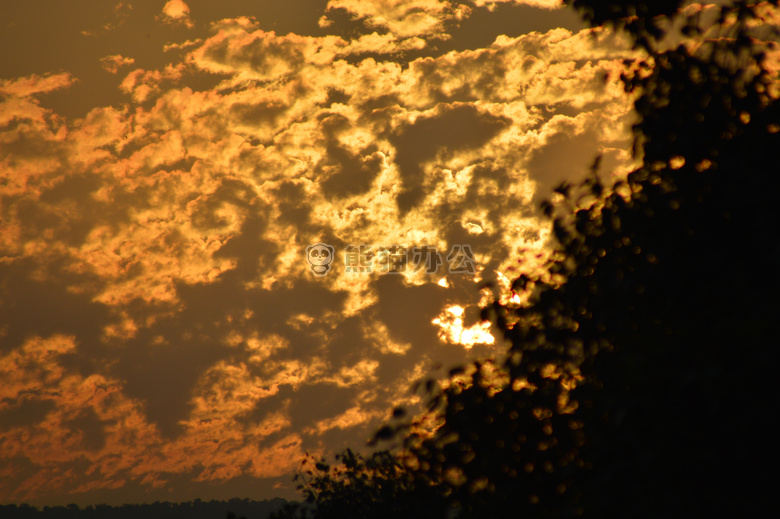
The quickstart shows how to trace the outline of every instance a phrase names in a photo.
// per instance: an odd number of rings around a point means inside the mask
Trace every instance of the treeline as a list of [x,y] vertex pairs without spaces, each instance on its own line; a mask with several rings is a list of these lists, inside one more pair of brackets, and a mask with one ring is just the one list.
[[232,499],[228,501],[206,501],[196,500],[182,503],[156,502],[149,504],[127,504],[120,506],[112,506],[101,504],[82,508],[75,504],[64,506],[47,506],[40,508],[25,504],[19,505],[14,504],[0,505],[0,518],[5,519],[219,519],[233,516],[254,519],[265,519],[273,512],[279,510],[288,502],[280,497],[269,500],[257,501],[246,499]]

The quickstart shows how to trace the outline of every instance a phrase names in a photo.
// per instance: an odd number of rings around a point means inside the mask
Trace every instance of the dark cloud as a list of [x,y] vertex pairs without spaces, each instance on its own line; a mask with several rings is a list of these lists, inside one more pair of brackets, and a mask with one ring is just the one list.
[[311,207],[306,201],[306,195],[304,190],[301,185],[289,181],[281,182],[278,188],[273,191],[278,204],[277,207],[280,212],[280,220],[291,225],[299,229],[306,229],[310,227],[311,221]]
[[[92,276],[74,273],[68,269],[69,265],[65,258],[48,264],[44,267],[31,260],[0,263],[0,339],[0,351],[7,352],[23,345],[25,341],[35,336],[48,337],[58,334],[78,337],[84,348],[94,349],[100,342],[102,327],[114,321],[112,313],[105,305],[93,301],[94,293],[102,287],[102,283]],[[76,292],[76,286],[84,289]]]
[[27,427],[37,425],[51,412],[56,408],[56,404],[52,401],[47,399],[22,399],[16,402],[9,399],[5,399],[0,402],[4,406],[0,411],[0,429],[9,430],[18,427]]
[[270,101],[265,102],[251,103],[237,103],[231,107],[231,111],[240,122],[249,126],[273,128],[282,116],[287,112],[289,107],[281,103]]
[[444,288],[434,284],[429,284],[418,286],[410,286],[405,283],[403,278],[397,275],[387,274],[378,277],[373,283],[378,295],[379,301],[376,307],[376,315],[387,327],[393,337],[401,341],[411,343],[413,347],[424,348],[437,342],[436,330],[430,323],[450,296]]
[[384,160],[376,145],[370,145],[356,153],[339,143],[338,137],[342,130],[348,129],[348,120],[342,116],[332,115],[322,120],[323,132],[326,139],[326,149],[323,159],[315,170],[323,179],[321,186],[325,196],[342,197],[364,193],[369,189],[382,168]]
[[335,417],[351,406],[357,392],[355,388],[345,387],[339,387],[333,384],[321,384],[303,385],[296,390],[294,396],[291,400],[289,411],[292,422],[292,427],[297,430],[302,430],[305,426],[309,426],[318,421]]
[[537,189],[535,193],[535,202],[537,206],[544,200],[551,196],[553,188],[564,181],[571,181],[584,176],[600,151],[598,144],[598,134],[599,128],[593,125],[583,128],[573,119],[562,123],[560,131],[551,136],[544,146],[534,152],[526,166],[532,177],[537,183]]
[[82,439],[82,446],[88,451],[95,452],[100,450],[106,445],[106,435],[105,430],[106,422],[100,419],[92,408],[84,408],[77,416],[66,423],[66,427],[75,431],[81,435]]
[[403,188],[397,199],[398,209],[403,214],[419,203],[425,194],[424,177],[422,167],[425,163],[435,159],[439,153],[443,157],[482,146],[510,124],[509,119],[482,112],[475,106],[468,104],[455,104],[453,105],[440,105],[435,114],[427,117],[422,117],[404,128],[396,135],[392,136],[391,140],[397,149],[396,162],[399,168],[403,184]]
[[525,5],[517,5],[509,3],[499,3],[490,10],[486,8],[474,8],[469,17],[462,21],[458,26],[450,31],[451,38],[443,42],[437,42],[435,46],[441,53],[488,47],[495,39],[496,35],[505,35],[511,37],[515,37],[532,32],[544,32],[557,28],[564,28],[575,31],[583,29],[585,26],[579,16],[571,8],[559,9],[540,9]]

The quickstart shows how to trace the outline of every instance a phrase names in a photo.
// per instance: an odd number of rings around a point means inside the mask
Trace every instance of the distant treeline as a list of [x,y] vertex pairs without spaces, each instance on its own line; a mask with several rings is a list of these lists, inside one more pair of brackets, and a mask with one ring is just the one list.
[[194,501],[180,503],[160,502],[149,504],[126,504],[121,506],[97,505],[82,508],[75,504],[64,506],[47,506],[40,508],[25,504],[19,505],[0,505],[0,519],[224,519],[230,516],[249,519],[266,519],[272,511],[280,510],[288,501],[280,498],[275,498],[271,500],[255,501],[247,499],[232,499],[228,501],[202,501],[198,498]]

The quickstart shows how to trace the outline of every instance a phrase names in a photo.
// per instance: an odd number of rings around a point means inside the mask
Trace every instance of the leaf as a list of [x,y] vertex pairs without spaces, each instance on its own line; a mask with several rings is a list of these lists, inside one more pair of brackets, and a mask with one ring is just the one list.
[[525,290],[528,283],[531,280],[530,277],[525,274],[522,274],[512,282],[511,289],[514,291]]
[[374,438],[381,440],[388,440],[393,438],[394,434],[394,430],[389,426],[384,426],[375,434]]

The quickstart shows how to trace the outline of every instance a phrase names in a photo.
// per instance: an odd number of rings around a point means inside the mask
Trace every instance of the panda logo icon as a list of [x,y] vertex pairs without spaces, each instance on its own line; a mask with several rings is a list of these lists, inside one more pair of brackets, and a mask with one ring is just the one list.
[[324,276],[331,268],[331,264],[335,255],[335,250],[333,246],[322,243],[316,243],[318,244],[309,245],[306,249],[306,258],[313,273],[318,276]]

